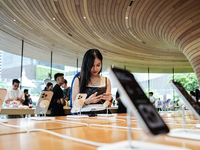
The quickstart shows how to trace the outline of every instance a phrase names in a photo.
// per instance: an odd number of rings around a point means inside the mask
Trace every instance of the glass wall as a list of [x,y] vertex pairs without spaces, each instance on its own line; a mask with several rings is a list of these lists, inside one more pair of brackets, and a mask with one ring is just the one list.
[[[21,82],[21,90],[28,89],[32,99],[36,105],[40,92],[44,89],[45,85],[44,80],[48,78],[47,74],[52,73],[51,78],[53,81],[54,74],[59,72],[64,74],[68,82],[68,86],[71,86],[71,82],[75,74],[80,71],[80,68],[74,67],[66,66],[69,62],[75,66],[77,66],[77,59],[72,58],[68,58],[67,55],[62,55],[59,51],[55,51],[54,50],[52,54],[50,49],[44,47],[38,48],[24,41],[23,57],[23,61],[21,61],[22,47],[22,41],[5,33],[0,30],[0,36],[4,37],[4,41],[0,41],[0,87],[8,89],[12,88],[12,79],[19,79]],[[134,77],[138,82],[141,87],[148,96],[148,92],[150,91],[154,92],[154,96],[157,101],[160,98],[161,101],[169,99],[173,102],[179,99],[178,95],[173,89],[169,83],[173,78],[173,73],[147,73],[150,71],[147,69],[146,73],[133,73]],[[198,86],[198,82],[194,73],[183,74],[179,74],[175,73],[174,76],[175,81],[181,82],[183,84],[187,91],[195,90]],[[112,91],[113,98],[115,99],[117,90],[116,84],[111,83]],[[110,78],[108,73],[104,71],[102,75]],[[62,60],[63,65],[57,64],[58,60]],[[79,67],[81,63],[80,58],[79,63]],[[21,69],[21,64],[22,66],[22,72]],[[52,65],[50,64],[52,60]]]
[[[46,86],[44,80],[48,78],[49,73],[53,73],[51,74],[52,80],[54,80],[54,74],[60,72],[58,73],[63,73],[65,78],[68,82],[68,86],[71,86],[71,82],[74,76],[81,68],[67,66],[67,61],[66,65],[62,65],[55,63],[57,59],[63,59],[63,61],[67,60],[71,62],[74,62],[74,66],[77,66],[77,59],[69,59],[65,56],[61,56],[58,52],[52,53],[51,54],[51,50],[36,47],[24,41],[23,48],[23,53],[22,50],[22,41],[5,33],[0,30],[0,36],[2,36],[4,40],[0,42],[0,88],[11,89],[12,87],[12,79],[19,79],[21,86],[20,85],[21,90],[28,89],[34,104],[35,106],[38,100],[38,99],[41,92],[44,88]],[[24,57],[21,57],[22,53]],[[21,64],[22,66],[22,72],[21,69]],[[52,65],[50,64],[52,60]]]

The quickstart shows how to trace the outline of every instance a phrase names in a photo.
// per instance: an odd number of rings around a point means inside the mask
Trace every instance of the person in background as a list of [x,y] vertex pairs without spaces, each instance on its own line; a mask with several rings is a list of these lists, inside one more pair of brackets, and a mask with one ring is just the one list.
[[49,81],[43,91],[51,91],[53,88],[53,84],[50,82]]
[[70,100],[70,96],[71,88],[67,86],[67,81],[68,80],[64,79],[64,83],[62,84],[63,92],[63,96],[65,101],[69,101]]
[[[102,107],[105,101],[106,101],[110,102],[109,107],[112,103],[111,102],[112,98],[111,89],[111,85],[110,80],[106,77],[101,76],[100,73],[102,69],[102,63],[103,58],[102,55],[99,50],[95,49],[89,49],[85,54],[83,58],[80,75],[74,80],[72,96],[72,106],[78,93],[86,93],[87,95],[86,99],[84,103],[83,108],[86,107],[90,107],[92,104],[94,108],[98,103],[98,105],[102,104]],[[106,113],[106,112],[105,108],[104,110],[93,111],[85,112],[82,113],[90,115],[102,114]],[[107,91],[105,93],[98,95],[97,96],[98,92],[99,89]]]
[[117,102],[118,100],[118,108],[117,113],[127,113],[127,109],[126,108],[123,104],[122,102],[119,94],[117,90],[116,97]]
[[56,85],[53,87],[52,92],[54,93],[51,101],[49,107],[50,110],[51,108],[51,116],[62,116],[64,115],[64,111],[63,106],[67,105],[66,104],[65,101],[63,97],[63,92],[60,86],[64,83],[64,76],[63,78],[64,74],[62,73],[56,73],[54,76],[55,82],[56,80]]
[[24,89],[25,101],[24,100],[23,105],[25,105],[29,106],[30,100],[30,95],[28,93],[28,89]]
[[158,111],[161,111],[162,103],[160,100],[160,98],[159,98],[157,103]]
[[155,106],[155,99],[153,95],[153,92],[149,92],[149,99],[151,103]]
[[[12,84],[13,88],[12,86],[12,89],[8,90],[5,98],[5,102],[7,103],[14,102],[18,105],[22,105],[22,104],[25,100],[25,96],[23,92],[23,90],[22,92],[19,88],[18,90],[20,82],[18,79],[13,79]],[[19,115],[9,115],[6,117],[11,118],[21,118],[21,116]]]
[[196,96],[194,92],[192,91],[190,91],[190,95],[195,102],[196,102]]

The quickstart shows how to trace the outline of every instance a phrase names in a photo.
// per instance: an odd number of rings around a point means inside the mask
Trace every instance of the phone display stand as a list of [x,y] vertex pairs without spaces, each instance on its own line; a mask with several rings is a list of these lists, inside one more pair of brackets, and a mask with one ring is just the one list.
[[[182,120],[183,128],[181,129],[173,129],[169,131],[171,132],[167,134],[169,135],[167,136],[174,137],[189,139],[196,140],[200,140],[200,131],[196,130],[189,129],[185,129],[185,110],[183,106],[182,108]],[[200,125],[196,125],[196,126],[200,126]]]
[[78,114],[80,115],[67,115],[67,118],[88,118],[90,116],[86,115],[82,115]]
[[[2,104],[3,106],[3,102],[0,98],[0,111],[1,113]],[[0,118],[0,123],[4,123],[8,121]]]
[[87,96],[87,94],[83,93],[79,93],[76,97],[74,104],[71,110],[71,113],[76,113],[79,115],[67,115],[67,118],[86,118],[90,116],[87,115],[82,115],[81,112],[82,107],[84,104],[84,102]]
[[197,124],[196,127],[199,128],[200,128],[200,124]]
[[46,114],[46,110],[50,103],[48,99],[43,99],[45,100],[40,101],[39,105],[41,109],[42,108],[43,110],[44,111],[41,110],[41,114],[44,116],[40,117],[41,116],[38,117],[30,117],[30,119],[35,120],[41,121],[50,120],[55,120],[55,117],[47,117]]
[[106,112],[107,112],[106,114],[97,114],[98,117],[114,117],[116,115],[112,114],[108,114],[108,106],[109,106],[110,102],[106,101],[103,105],[104,108],[106,108]]
[[[1,109],[3,105],[6,94],[7,94],[7,90],[5,89],[0,89],[0,111],[1,113]],[[4,119],[2,119],[0,118],[0,123],[4,123],[8,121]]]
[[77,101],[74,105],[76,105],[77,109],[79,107],[80,108],[79,113],[78,115],[67,115],[67,118],[86,118],[90,116],[86,115],[82,115],[81,112],[82,107],[84,103],[82,100]]
[[[169,146],[161,144],[150,143],[140,140],[142,141],[136,141],[132,140],[131,127],[131,114],[129,109],[127,109],[127,124],[128,128],[127,133],[127,141],[117,142],[118,143],[109,144],[105,146],[100,147],[96,150],[114,150],[118,149],[123,150],[137,150],[139,149],[144,150],[142,149],[149,150],[170,150],[168,149],[173,150],[183,150],[183,149],[183,148],[176,147],[172,146]],[[188,149],[184,149],[185,150],[187,150]]]

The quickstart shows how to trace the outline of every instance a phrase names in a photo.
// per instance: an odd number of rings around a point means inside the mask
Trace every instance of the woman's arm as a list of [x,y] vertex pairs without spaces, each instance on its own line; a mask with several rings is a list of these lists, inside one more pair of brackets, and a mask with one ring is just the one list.
[[[111,101],[112,99],[111,87],[111,83],[109,79],[107,77],[107,88],[106,93],[103,94],[103,98],[101,98],[107,101]],[[112,105],[112,102],[110,102],[109,107]]]
[[72,89],[72,107],[73,105],[73,104],[76,98],[77,94],[79,94],[80,93],[79,80],[78,78],[75,78]]

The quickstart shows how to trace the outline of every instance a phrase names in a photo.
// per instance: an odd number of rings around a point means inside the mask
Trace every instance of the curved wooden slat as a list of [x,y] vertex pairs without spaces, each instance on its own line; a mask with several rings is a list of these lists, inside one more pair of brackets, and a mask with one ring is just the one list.
[[[27,48],[27,54],[25,51],[25,56],[47,61],[48,58],[41,54],[43,50],[45,54],[53,51],[58,58],[54,58],[56,63],[75,66],[76,58],[82,59],[84,52],[91,48],[96,48],[100,50],[104,57],[104,68],[112,64],[123,68],[124,65],[131,71],[147,72],[148,67],[154,72],[171,72],[172,68],[175,68],[176,72],[188,72],[195,71],[200,83],[200,66],[199,57],[200,46],[199,42],[200,32],[200,0],[153,0],[149,1],[145,0],[134,0],[129,7],[131,0],[56,0],[22,0],[18,1],[2,0],[0,2],[0,42],[2,50],[7,50],[14,53],[19,53],[11,49],[11,47],[16,47],[19,49],[21,45],[16,45],[19,43],[14,41],[8,36],[3,33],[9,33],[20,40],[24,39],[26,43],[32,45]],[[31,51],[34,47],[40,51],[41,57],[37,55],[31,55]]]

